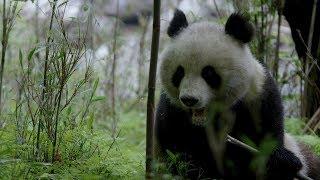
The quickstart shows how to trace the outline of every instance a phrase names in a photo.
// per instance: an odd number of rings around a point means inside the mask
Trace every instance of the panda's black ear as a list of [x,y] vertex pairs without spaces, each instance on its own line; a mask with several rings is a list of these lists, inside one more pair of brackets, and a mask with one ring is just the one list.
[[248,17],[243,14],[239,13],[234,13],[229,17],[225,26],[225,33],[229,35],[243,43],[247,43],[251,41],[253,39],[254,33],[254,27],[250,22]]
[[185,15],[181,10],[177,9],[176,8],[174,15],[173,19],[172,19],[168,28],[167,33],[169,36],[169,37],[173,38],[179,34],[184,28],[188,27],[188,22]]

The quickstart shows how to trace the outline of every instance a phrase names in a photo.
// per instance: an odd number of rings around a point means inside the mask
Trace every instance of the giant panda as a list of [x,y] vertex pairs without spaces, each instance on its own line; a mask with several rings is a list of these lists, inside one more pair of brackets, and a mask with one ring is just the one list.
[[[154,126],[154,153],[157,160],[165,162],[168,152],[182,154],[183,160],[192,165],[183,176],[187,179],[257,179],[255,170],[251,169],[251,164],[256,155],[241,147],[231,144],[226,144],[224,159],[225,164],[222,172],[218,170],[216,162],[209,145],[205,127],[209,105],[222,100],[234,117],[234,125],[230,132],[231,136],[240,140],[246,137],[259,146],[268,137],[273,139],[276,143],[270,154],[267,156],[263,175],[263,179],[282,180],[293,180],[298,172],[311,178],[320,180],[320,161],[308,148],[284,132],[282,100],[276,84],[266,68],[255,59],[248,46],[254,35],[254,28],[245,16],[239,13],[232,14],[228,19],[224,27],[210,22],[198,22],[189,24],[184,13],[177,9],[169,25],[167,33],[171,39],[160,57],[159,73],[162,90],[157,108]],[[177,170],[171,167],[171,173],[177,174]]]

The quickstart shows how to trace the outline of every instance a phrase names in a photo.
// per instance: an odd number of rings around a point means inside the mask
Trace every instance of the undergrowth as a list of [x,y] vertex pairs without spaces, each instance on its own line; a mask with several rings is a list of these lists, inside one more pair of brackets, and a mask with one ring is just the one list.
[[[5,128],[0,130],[0,170],[0,178],[3,179],[140,179],[144,178],[145,136],[145,114],[139,110],[134,110],[126,113],[119,113],[119,131],[116,138],[110,137],[110,132],[96,123],[96,127],[92,129],[84,125],[71,130],[66,130],[59,146],[59,161],[54,163],[46,163],[36,162],[31,160],[32,155],[28,156],[25,152],[29,152],[31,145],[17,144],[16,135],[14,124],[8,124]],[[286,130],[308,145],[320,156],[320,138],[312,135],[302,135],[301,131],[303,124],[299,119],[288,119],[286,122]]]
[[19,145],[16,140],[14,128],[10,124],[5,128],[0,130],[0,139],[5,140],[0,142],[0,178],[3,179],[107,179],[140,179],[144,177],[145,135],[145,115],[137,111],[133,111],[120,115],[119,128],[119,132],[116,138],[112,138],[107,130],[97,127],[91,130],[86,127],[80,126],[74,129],[66,131],[63,136],[59,145],[59,161],[53,163],[43,163],[31,161],[26,153],[32,146],[28,145]]

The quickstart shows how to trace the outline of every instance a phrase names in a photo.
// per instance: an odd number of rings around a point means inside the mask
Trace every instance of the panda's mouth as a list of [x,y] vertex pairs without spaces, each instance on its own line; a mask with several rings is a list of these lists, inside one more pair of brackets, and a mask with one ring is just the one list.
[[204,124],[206,121],[206,116],[207,112],[206,108],[200,108],[196,109],[192,109],[190,110],[192,115],[192,123],[196,125],[204,125]]

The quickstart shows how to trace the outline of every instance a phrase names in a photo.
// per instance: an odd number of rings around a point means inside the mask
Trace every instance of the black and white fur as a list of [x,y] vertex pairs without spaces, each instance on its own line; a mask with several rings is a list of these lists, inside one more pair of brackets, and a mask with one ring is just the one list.
[[[163,91],[158,105],[155,124],[155,152],[158,157],[165,155],[166,150],[184,155],[185,160],[197,168],[191,168],[185,176],[189,179],[218,178],[231,179],[256,179],[255,173],[250,169],[250,164],[255,156],[246,150],[231,144],[227,144],[225,155],[225,170],[222,174],[218,172],[215,161],[209,146],[204,126],[206,122],[206,114],[209,104],[223,100],[224,104],[228,106],[235,116],[235,123],[230,135],[238,139],[246,137],[259,146],[268,137],[273,138],[277,144],[268,158],[265,173],[265,179],[271,179],[292,180],[298,172],[316,179],[320,179],[320,161],[309,151],[290,136],[284,133],[283,120],[283,110],[281,98],[275,82],[267,71],[253,56],[247,44],[253,39],[254,28],[246,18],[239,14],[232,14],[224,27],[208,22],[194,23],[190,25],[182,11],[177,9],[168,29],[168,35],[173,39],[161,55],[160,75]],[[227,161],[232,162],[232,166],[228,165]]]

